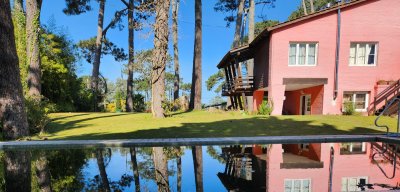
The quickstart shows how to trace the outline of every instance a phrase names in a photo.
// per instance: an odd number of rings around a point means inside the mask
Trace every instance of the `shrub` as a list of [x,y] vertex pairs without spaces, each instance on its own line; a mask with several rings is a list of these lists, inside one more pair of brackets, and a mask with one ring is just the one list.
[[259,107],[258,112],[259,115],[270,115],[272,113],[273,109],[273,103],[271,99],[269,100],[264,100]]
[[343,114],[346,115],[353,115],[355,114],[355,110],[354,106],[352,102],[345,102],[343,105]]
[[31,134],[44,132],[45,130],[46,125],[50,122],[50,118],[48,116],[50,109],[47,107],[48,101],[46,98],[42,97],[38,97],[32,98],[34,97],[26,97],[25,100],[26,109],[27,115],[30,131]]
[[170,116],[173,110],[174,106],[174,102],[167,100],[163,100],[162,103],[162,108],[164,109],[164,113],[166,116]]

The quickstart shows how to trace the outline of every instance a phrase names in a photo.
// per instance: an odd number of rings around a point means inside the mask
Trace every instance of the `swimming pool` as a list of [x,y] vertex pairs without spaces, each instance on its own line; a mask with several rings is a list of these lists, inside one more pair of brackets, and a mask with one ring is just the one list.
[[[0,169],[5,170],[0,173],[0,188],[9,191],[37,191],[50,188],[54,191],[286,191],[290,192],[317,191],[351,191],[372,190],[386,190],[399,189],[400,177],[398,173],[400,166],[399,156],[400,148],[396,142],[383,142],[391,138],[383,138],[379,139],[375,136],[355,137],[335,137],[337,141],[333,141],[334,137],[327,136],[320,138],[320,142],[315,142],[314,137],[301,137],[305,140],[294,137],[285,140],[277,139],[253,138],[254,143],[244,138],[236,140],[224,138],[219,138],[220,143],[212,144],[213,139],[163,140],[157,144],[154,140],[142,140],[146,143],[122,141],[118,142],[102,141],[87,143],[82,148],[82,141],[76,141],[69,145],[61,145],[61,141],[51,144],[51,142],[28,146],[18,145],[2,145]],[[189,142],[190,146],[180,146],[184,141]],[[47,149],[42,149],[44,144],[48,145]],[[192,143],[204,143],[196,146]]]

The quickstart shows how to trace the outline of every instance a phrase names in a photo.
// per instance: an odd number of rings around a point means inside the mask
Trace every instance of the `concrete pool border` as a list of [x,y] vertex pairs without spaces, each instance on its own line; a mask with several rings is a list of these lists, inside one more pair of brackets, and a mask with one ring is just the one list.
[[392,137],[385,135],[316,135],[314,136],[275,136],[253,137],[231,137],[209,138],[171,138],[149,139],[129,139],[107,140],[57,140],[35,141],[20,141],[0,142],[0,149],[8,150],[9,149],[50,149],[73,148],[112,147],[141,147],[164,146],[182,146],[205,145],[221,145],[244,144],[276,144],[281,143],[285,144],[294,143],[318,143],[351,142],[387,142],[400,144],[400,137]]

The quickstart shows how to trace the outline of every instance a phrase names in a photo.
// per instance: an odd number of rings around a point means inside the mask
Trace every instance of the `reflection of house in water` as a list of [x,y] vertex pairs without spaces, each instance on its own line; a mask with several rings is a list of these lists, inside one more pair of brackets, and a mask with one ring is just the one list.
[[[392,180],[394,157],[395,151],[393,146],[389,146],[384,155],[378,154],[387,146],[380,143],[334,143],[274,144],[264,148],[258,145],[243,148],[235,147],[229,147],[223,148],[223,153],[230,157],[224,173],[218,173],[219,177],[229,191],[258,191],[279,192],[283,191],[292,192],[328,191],[330,178],[330,166],[332,162],[332,171],[331,180],[332,191],[361,191],[361,187],[356,186],[364,183],[369,184],[373,184],[373,189],[364,186],[369,190],[380,190],[384,189],[388,190],[390,186],[394,187],[399,186],[400,180],[400,175],[396,175]],[[331,159],[331,146],[334,151],[333,162]],[[400,165],[400,159],[397,155],[397,160],[396,165]],[[399,171],[400,166],[395,170]],[[264,178],[264,182],[259,180]]]

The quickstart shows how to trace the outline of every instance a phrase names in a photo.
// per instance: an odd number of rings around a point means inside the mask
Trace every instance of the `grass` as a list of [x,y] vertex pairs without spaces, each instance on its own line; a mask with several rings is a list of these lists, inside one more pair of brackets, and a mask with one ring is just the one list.
[[[50,115],[52,121],[47,128],[47,133],[43,136],[49,139],[116,139],[147,138],[212,137],[260,136],[304,135],[348,134],[369,134],[384,133],[386,130],[376,128],[373,124],[375,117],[357,116],[338,116],[334,115],[318,116],[259,116],[245,115],[238,112],[219,112],[197,111],[193,112],[176,114],[171,117],[163,119],[156,119],[152,118],[151,114],[145,113],[127,114],[129,113],[55,113]],[[396,118],[384,117],[380,123],[387,124],[391,127],[391,131],[395,131],[397,120]]]

